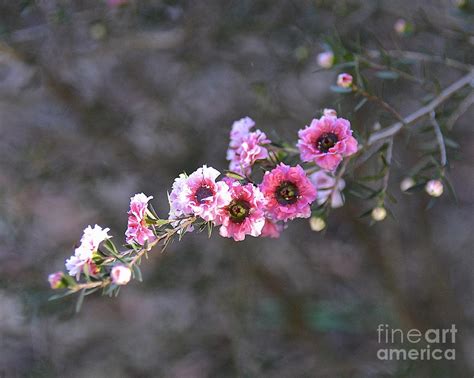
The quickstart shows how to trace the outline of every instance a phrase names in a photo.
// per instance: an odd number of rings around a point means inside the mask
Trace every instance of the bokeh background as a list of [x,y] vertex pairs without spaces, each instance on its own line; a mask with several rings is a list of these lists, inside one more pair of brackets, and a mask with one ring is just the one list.
[[[143,265],[144,283],[132,282],[115,299],[90,295],[79,314],[74,314],[74,298],[49,303],[48,273],[61,269],[86,224],[110,226],[117,242],[123,237],[130,195],[141,191],[154,196],[153,205],[163,217],[168,212],[166,193],[180,171],[191,172],[203,163],[225,170],[225,154],[231,122],[248,114],[269,137],[296,140],[296,132],[323,108],[332,106],[353,121],[353,127],[361,133],[378,120],[387,125],[377,108],[369,106],[354,114],[354,100],[329,91],[337,72],[317,72],[316,55],[323,50],[324,37],[338,34],[343,41],[359,40],[369,47],[398,48],[447,56],[473,64],[473,38],[458,32],[473,20],[460,15],[451,1],[432,0],[362,1],[235,0],[173,0],[127,1],[120,8],[99,0],[0,1],[0,377],[449,377],[471,377],[474,369],[473,231],[474,193],[473,169],[474,147],[473,109],[462,116],[450,136],[462,146],[451,160],[449,175],[457,192],[457,202],[448,193],[427,210],[429,199],[425,194],[401,195],[398,182],[421,154],[406,133],[397,138],[390,184],[399,204],[391,205],[395,217],[373,226],[358,216],[373,204],[350,198],[345,207],[332,213],[325,233],[311,232],[306,219],[293,222],[279,240],[249,238],[242,243],[203,234],[189,234],[179,243],[173,243],[164,256],[154,252]],[[376,327],[380,323],[402,328],[442,328],[457,324],[456,361],[379,361]],[[399,80],[384,88],[384,97],[404,115],[416,109],[425,91]],[[457,70],[427,64],[427,74],[445,87],[461,75]],[[401,16],[415,23],[416,33],[407,38],[394,34],[393,23]]]

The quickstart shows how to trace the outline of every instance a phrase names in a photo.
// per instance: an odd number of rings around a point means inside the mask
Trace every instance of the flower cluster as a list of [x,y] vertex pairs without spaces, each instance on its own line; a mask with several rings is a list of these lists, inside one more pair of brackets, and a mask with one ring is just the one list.
[[[360,130],[361,146],[355,137],[349,120],[338,116],[334,109],[324,109],[321,116],[297,131],[297,141],[270,140],[265,132],[257,128],[254,119],[245,117],[233,122],[226,157],[229,163],[228,170],[223,171],[204,165],[189,174],[182,173],[173,181],[168,196],[169,210],[167,218],[161,219],[150,204],[153,197],[140,193],[131,196],[127,227],[121,248],[117,248],[107,229],[96,225],[85,229],[79,243],[72,256],[66,260],[66,272],[57,272],[49,275],[48,280],[52,289],[66,289],[66,295],[79,292],[82,297],[100,289],[107,295],[116,295],[121,286],[125,285],[133,278],[141,281],[140,262],[157,244],[164,250],[174,238],[180,238],[189,232],[218,229],[222,237],[243,242],[248,236],[278,238],[291,221],[297,218],[309,218],[309,226],[314,232],[326,229],[329,211],[345,205],[346,171],[357,173],[366,168],[364,176],[350,175],[347,194],[373,203],[361,216],[370,216],[373,222],[381,222],[392,214],[388,204],[397,202],[389,190],[390,174],[395,136],[407,126],[429,118],[429,123],[422,133],[431,132],[432,140],[424,144],[422,157],[400,184],[400,190],[407,195],[422,189],[431,197],[428,207],[448,190],[453,191],[446,174],[448,159],[447,148],[457,148],[456,143],[443,136],[443,131],[452,129],[458,118],[469,108],[469,94],[459,103],[454,117],[438,111],[439,106],[449,99],[462,98],[462,90],[473,82],[474,70],[472,65],[438,56],[432,57],[424,53],[378,50],[352,49],[336,40],[329,39],[315,62],[320,68],[337,70],[337,78],[331,88],[334,92],[359,98],[353,109],[353,115],[367,103],[377,106],[378,110],[372,114],[378,117],[381,111],[393,119],[394,123],[382,126],[387,117],[377,119],[374,125]],[[419,78],[417,72],[424,68],[425,61],[442,64],[467,72],[443,91],[438,91],[438,85],[426,86],[436,88],[437,92],[429,93],[434,98],[412,114],[403,116],[387,101],[372,91],[371,79],[389,80],[408,79],[412,82],[426,83],[426,77]],[[398,36],[408,37],[414,30],[414,25],[400,18],[393,27]],[[128,4],[129,0],[107,0],[108,7],[117,8]],[[465,2],[459,2],[459,9],[468,10]],[[103,31],[96,28],[94,38],[99,38]],[[405,63],[414,60],[412,69]],[[440,115],[442,119],[442,128],[437,119]],[[349,72],[339,72],[342,67]]]
[[[322,118],[312,120],[311,125],[298,132],[297,153],[269,140],[264,132],[255,128],[255,123],[250,117],[246,117],[234,122],[231,129],[227,158],[230,162],[229,171],[222,173],[214,168],[204,165],[188,175],[183,172],[175,179],[168,195],[169,211],[167,219],[160,219],[149,203],[154,197],[139,193],[131,197],[125,240],[127,250],[120,252],[110,239],[109,230],[96,225],[87,227],[73,256],[66,260],[66,267],[69,275],[59,272],[49,275],[49,281],[52,288],[68,288],[70,292],[104,289],[105,293],[112,294],[122,285],[127,284],[132,277],[139,278],[138,264],[142,256],[158,243],[168,244],[172,237],[196,230],[219,228],[220,236],[239,241],[245,240],[246,236],[278,238],[288,222],[296,218],[310,218],[315,207],[328,205],[332,207],[343,206],[342,192],[345,181],[334,178],[334,172],[343,158],[357,152],[357,142],[354,138],[348,121],[338,117],[334,109],[325,109]],[[305,166],[286,163],[285,159],[292,153],[294,158],[300,157]],[[260,183],[251,177],[257,174],[256,165],[264,172]]]
[[226,159],[230,161],[229,168],[232,171],[246,176],[250,175],[252,166],[259,160],[264,160],[268,158],[269,154],[267,149],[265,146],[271,143],[264,132],[260,130],[250,131],[255,125],[255,123],[250,117],[246,117],[234,122],[230,135],[230,141]]

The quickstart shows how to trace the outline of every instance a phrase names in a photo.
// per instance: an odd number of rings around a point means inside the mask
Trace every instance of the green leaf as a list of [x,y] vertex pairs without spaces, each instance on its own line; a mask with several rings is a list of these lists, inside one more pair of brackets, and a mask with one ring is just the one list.
[[363,98],[354,108],[354,112],[356,112],[360,110],[366,103],[368,100],[367,98]]
[[372,208],[368,210],[360,215],[359,214],[359,218],[363,218],[368,216],[372,213],[373,209]]
[[387,70],[385,71],[379,71],[375,74],[376,76],[377,77],[384,80],[395,80],[399,78],[401,76],[396,72]]
[[164,225],[169,224],[174,221],[173,220],[163,219],[157,219],[150,222],[150,223],[158,227],[162,227]]
[[75,293],[75,291],[69,291],[69,290],[63,293],[59,294],[57,294],[53,295],[48,298],[48,301],[51,301],[59,299],[70,295]]
[[209,237],[210,239],[212,234],[213,228],[212,222],[207,222],[208,235],[208,239]]
[[239,181],[247,179],[245,177],[241,175],[231,171],[226,171],[225,175],[230,178],[235,179]]
[[415,185],[406,190],[404,193],[408,193],[409,194],[421,191],[423,190],[426,184],[427,183],[423,182]]
[[340,87],[336,85],[331,85],[330,87],[331,91],[335,92],[336,93],[344,94],[351,93],[353,91],[352,88],[346,88]]
[[136,264],[135,263],[132,267],[133,277],[139,281],[140,282],[142,282],[142,274],[140,269],[138,265]]
[[449,138],[444,137],[444,142],[446,146],[446,147],[454,149],[459,149],[460,147],[460,145],[455,141]]
[[82,289],[80,292],[78,299],[76,303],[76,305],[75,309],[76,313],[80,312],[84,299],[85,295],[86,289]]

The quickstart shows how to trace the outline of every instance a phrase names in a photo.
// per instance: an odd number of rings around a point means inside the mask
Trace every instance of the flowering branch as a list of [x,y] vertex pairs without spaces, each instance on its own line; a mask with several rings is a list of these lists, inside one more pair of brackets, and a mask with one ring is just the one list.
[[386,128],[372,134],[367,141],[366,146],[369,146],[380,140],[391,137],[398,133],[405,125],[409,125],[428,115],[440,105],[447,100],[458,91],[467,85],[470,85],[474,78],[474,70],[472,70],[467,74],[446,88],[434,99],[426,105],[404,118],[403,119],[404,122],[398,122]]
[[[242,242],[247,236],[277,238],[292,220],[299,218],[310,218],[310,227],[318,232],[325,228],[330,209],[344,206],[345,175],[353,161],[358,168],[374,155],[379,155],[383,164],[379,172],[373,175],[351,178],[351,191],[358,186],[364,192],[358,197],[376,202],[376,206],[366,212],[375,221],[382,221],[387,215],[385,199],[395,201],[388,189],[395,135],[405,126],[412,124],[426,116],[430,116],[440,153],[440,163],[431,154],[402,184],[403,192],[421,184],[430,196],[437,197],[443,193],[444,167],[447,163],[446,144],[435,116],[437,107],[474,80],[474,69],[446,88],[429,103],[408,116],[404,117],[386,101],[368,92],[364,87],[363,69],[379,70],[379,78],[391,79],[402,76],[418,83],[422,81],[399,69],[373,62],[357,54],[344,52],[345,63],[354,68],[357,83],[353,83],[352,74],[341,73],[332,89],[340,93],[364,96],[361,107],[366,101],[372,101],[399,120],[389,127],[372,133],[363,145],[354,136],[350,121],[341,117],[332,109],[324,109],[322,116],[314,119],[297,133],[298,142],[271,141],[262,130],[255,128],[256,124],[249,116],[233,122],[226,158],[229,162],[228,170],[223,174],[214,168],[204,165],[189,175],[182,173],[175,179],[168,195],[169,211],[167,219],[161,219],[148,202],[153,198],[141,193],[131,196],[124,250],[120,252],[110,239],[109,230],[96,225],[85,229],[79,245],[66,263],[67,273],[58,272],[48,276],[52,289],[67,289],[63,295],[79,293],[78,309],[84,297],[100,289],[106,295],[117,295],[121,286],[127,284],[132,277],[141,281],[140,265],[142,258],[157,245],[161,245],[162,253],[175,237],[181,238],[187,232],[208,230],[209,237],[214,227],[219,228],[220,236]],[[326,69],[332,66],[335,56],[330,52],[326,52],[317,59]],[[469,94],[458,108],[458,112],[463,112],[471,100]],[[380,181],[375,188],[357,181]],[[452,66],[459,68],[464,65],[446,61]],[[425,172],[433,168],[437,170],[429,176]]]

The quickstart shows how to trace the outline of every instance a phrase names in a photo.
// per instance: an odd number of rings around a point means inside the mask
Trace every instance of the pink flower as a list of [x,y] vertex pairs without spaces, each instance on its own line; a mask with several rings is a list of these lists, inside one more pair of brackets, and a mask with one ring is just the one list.
[[229,187],[224,181],[215,181],[221,173],[214,168],[205,166],[198,169],[188,177],[181,175],[175,180],[171,194],[169,195],[170,207],[170,219],[178,219],[184,216],[195,215],[200,217],[206,221],[212,221],[216,218],[217,212],[220,208],[226,206],[230,201]]
[[146,219],[146,214],[148,206],[148,202],[153,198],[152,196],[148,197],[142,192],[131,197],[130,205],[130,209],[128,213],[128,226],[125,233],[126,237],[126,242],[130,244],[134,242],[143,245],[147,242],[152,242],[155,240],[155,236],[152,230],[148,227]]
[[265,173],[260,189],[264,195],[266,202],[266,209],[268,214],[272,219],[285,221],[297,218],[308,218],[311,214],[310,204],[316,199],[317,192],[315,187],[311,184],[304,171],[300,166],[291,167],[281,163],[277,167],[270,172]]
[[229,169],[234,172],[244,175],[249,175],[251,172],[251,168],[257,160],[266,159],[268,158],[268,150],[262,146],[271,142],[266,136],[265,133],[259,130],[253,132],[249,131],[255,126],[255,122],[250,117],[246,117],[234,122],[230,135],[230,141],[226,159],[230,161]]
[[130,268],[124,265],[115,265],[112,269],[110,275],[113,283],[117,285],[125,285],[130,281],[132,272]]
[[263,237],[275,238],[279,238],[281,233],[283,230],[283,225],[279,223],[275,222],[269,218],[265,218],[265,222],[261,235]]
[[93,255],[97,250],[101,242],[111,237],[108,233],[109,228],[102,229],[99,225],[95,225],[93,229],[90,225],[84,230],[80,245],[76,248],[73,256],[66,260],[66,267],[70,275],[74,276],[78,279],[83,270],[86,265],[89,275],[94,275],[98,273],[98,269],[92,260]]
[[317,203],[320,205],[324,204],[328,199],[331,194],[331,199],[330,201],[331,207],[336,208],[343,206],[344,202],[341,191],[345,188],[345,181],[341,178],[338,182],[337,188],[333,191],[336,182],[335,178],[326,172],[321,170],[310,175],[309,178],[313,184],[317,189]]
[[216,224],[221,226],[219,232],[221,236],[225,237],[232,238],[236,241],[240,241],[244,240],[246,235],[250,235],[256,237],[260,235],[265,224],[264,207],[264,200],[263,195],[258,188],[251,184],[241,185],[236,181],[229,187],[231,198],[227,205],[219,210]]
[[333,52],[329,51],[325,51],[327,52],[323,52],[317,55],[317,61],[319,66],[323,68],[327,69],[331,68],[334,62],[334,56]]
[[64,273],[60,271],[51,274],[48,276],[48,280],[51,288],[54,289],[58,289],[66,286],[65,285],[63,282]]
[[170,206],[169,219],[179,219],[183,217],[192,214],[190,213],[185,213],[185,209],[187,206],[186,199],[184,195],[184,191],[188,177],[186,174],[182,173],[175,179],[173,184],[171,193],[168,194],[168,198]]
[[233,123],[230,135],[230,141],[229,145],[230,149],[237,149],[242,143],[244,138],[250,133],[250,129],[255,126],[255,122],[249,117],[245,117],[239,120],[238,120]]
[[343,74],[338,75],[337,80],[337,86],[344,88],[349,88],[351,87],[353,82],[353,77],[349,74],[345,73],[341,73]]
[[270,143],[270,140],[266,137],[265,133],[259,130],[254,131],[256,132],[252,132],[243,137],[240,147],[234,150],[234,155],[230,162],[229,169],[234,172],[245,175],[249,175],[251,172],[251,168],[257,160],[268,159],[268,151],[263,145]]
[[352,131],[350,127],[350,122],[342,118],[324,116],[319,119],[313,119],[310,126],[306,126],[305,129],[299,130],[298,134],[299,138],[297,146],[299,149],[302,161],[306,162],[313,161],[323,169],[331,171],[335,170],[344,157],[354,154],[357,150],[358,141],[352,135]]

